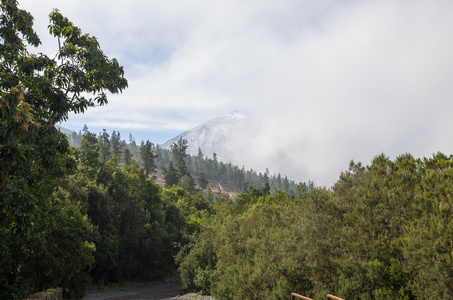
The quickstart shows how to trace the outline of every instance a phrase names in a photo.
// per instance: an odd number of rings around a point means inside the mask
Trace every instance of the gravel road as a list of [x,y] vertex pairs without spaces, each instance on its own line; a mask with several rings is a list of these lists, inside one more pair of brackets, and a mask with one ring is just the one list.
[[180,289],[180,285],[173,283],[168,284],[158,285],[154,285],[146,287],[137,288],[129,290],[119,291],[112,291],[93,294],[88,295],[82,299],[85,300],[151,300],[181,300],[185,299],[198,300],[217,300],[209,296],[202,296],[195,294],[184,294]]

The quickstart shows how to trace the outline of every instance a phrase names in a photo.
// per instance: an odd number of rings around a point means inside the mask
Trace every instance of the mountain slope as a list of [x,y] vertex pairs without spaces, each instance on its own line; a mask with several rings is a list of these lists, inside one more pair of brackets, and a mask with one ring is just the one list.
[[220,159],[227,160],[231,157],[229,154],[231,147],[231,143],[234,143],[239,135],[243,135],[253,129],[254,125],[250,118],[238,112],[233,112],[225,116],[213,119],[202,124],[175,137],[160,146],[165,149],[170,149],[171,145],[182,137],[184,139],[188,141],[188,148],[187,153],[193,155],[197,155],[199,148],[206,156],[212,156],[215,152]]

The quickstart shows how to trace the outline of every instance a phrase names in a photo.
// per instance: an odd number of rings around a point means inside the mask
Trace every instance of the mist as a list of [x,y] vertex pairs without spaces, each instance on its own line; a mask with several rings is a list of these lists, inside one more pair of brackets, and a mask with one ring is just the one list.
[[438,151],[452,152],[453,141],[447,134],[453,124],[450,114],[453,105],[450,99],[453,89],[449,81],[453,74],[453,55],[446,53],[452,46],[452,40],[445,38],[452,33],[452,24],[439,2],[424,4],[417,2],[411,7],[384,1],[380,2],[362,2],[342,9],[325,22],[322,31],[305,35],[282,50],[276,58],[267,64],[268,70],[246,83],[247,89],[243,95],[257,100],[253,108],[248,108],[262,126],[258,134],[251,136],[246,148],[241,148],[243,141],[239,140],[237,144],[239,158],[257,168],[268,167],[272,170],[301,181],[312,180],[318,185],[331,186],[338,178],[340,172],[347,169],[351,159],[368,165],[374,156],[383,153],[393,158],[408,152],[418,157],[429,156]]
[[[260,126],[260,130],[247,138],[242,132],[230,148],[237,149],[237,163],[258,170],[268,167],[271,172],[279,172],[299,181],[313,180],[317,185],[331,186],[352,159],[367,165],[376,154],[384,153],[392,158],[407,152],[417,157],[428,156],[438,151],[452,154],[453,144],[450,132],[453,127],[452,111],[453,77],[453,2],[448,0],[422,1],[385,0],[311,1],[290,0],[265,3],[261,1],[167,1],[163,3],[135,0],[125,3],[50,0],[39,2],[29,0],[19,2],[35,16],[38,33],[44,38],[47,31],[47,15],[54,6],[85,31],[96,35],[107,55],[117,58],[125,68],[130,87],[122,94],[111,96],[108,106],[91,109],[82,115],[71,115],[68,124],[70,128],[95,127],[131,132],[170,134],[187,130],[208,120],[236,110],[253,118]],[[55,53],[55,41],[45,38],[43,48]]]

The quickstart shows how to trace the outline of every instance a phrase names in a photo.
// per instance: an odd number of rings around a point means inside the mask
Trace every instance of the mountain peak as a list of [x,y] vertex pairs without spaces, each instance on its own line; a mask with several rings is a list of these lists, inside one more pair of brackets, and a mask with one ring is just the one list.
[[188,148],[187,153],[193,155],[197,155],[199,148],[206,156],[211,156],[214,152],[220,157],[227,159],[229,155],[226,154],[228,146],[235,137],[239,135],[242,135],[252,127],[252,121],[246,116],[234,110],[233,112],[225,116],[212,119],[177,136],[171,139],[162,145],[162,148],[170,149],[171,145],[180,138],[182,138],[188,141]]
[[235,119],[242,119],[246,118],[246,116],[242,114],[237,111],[233,111],[233,112],[227,115],[227,117]]

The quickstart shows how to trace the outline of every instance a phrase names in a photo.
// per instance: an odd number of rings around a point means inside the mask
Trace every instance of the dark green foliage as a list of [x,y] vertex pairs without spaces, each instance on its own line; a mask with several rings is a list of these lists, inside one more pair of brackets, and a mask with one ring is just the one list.
[[[48,211],[42,211],[42,215],[46,216],[42,223],[38,223],[43,227],[37,227],[36,232],[32,237],[28,244],[36,256],[31,258],[35,265],[35,270],[27,270],[30,272],[35,272],[35,283],[40,283],[40,289],[44,289],[47,285],[54,286],[59,286],[63,287],[66,293],[72,297],[82,297],[89,281],[89,276],[86,271],[90,265],[94,262],[93,252],[95,251],[93,228],[87,221],[86,217],[81,214],[79,207],[75,204],[70,204],[57,201],[51,204]],[[42,273],[38,270],[46,270]]]
[[439,153],[430,158],[416,159],[407,153],[392,161],[384,155],[376,156],[368,167],[351,162],[349,170],[342,173],[338,181],[331,190],[320,188],[305,189],[301,187],[297,198],[288,196],[282,192],[267,195],[260,190],[250,187],[231,204],[217,205],[215,217],[202,222],[200,229],[194,232],[189,243],[178,254],[177,259],[183,284],[189,289],[209,291],[221,299],[285,299],[291,291],[318,299],[324,299],[327,292],[348,299],[449,299],[453,289],[452,258],[453,246],[451,242],[453,223],[453,158]]
[[122,144],[120,132],[116,132],[114,129],[110,138],[111,151],[113,155],[119,158],[122,156],[123,150],[123,144]]
[[[82,292],[86,286],[88,275],[84,272],[86,267],[93,263],[94,259],[92,254],[95,249],[93,242],[93,228],[81,213],[78,206],[56,199],[40,203],[39,215],[34,218],[33,231],[26,237],[3,232],[2,237],[0,262],[1,286],[0,299],[12,299],[24,297],[29,294],[54,286],[61,286],[68,292],[75,293]],[[76,283],[77,288],[73,288]]]
[[[58,58],[61,62],[45,72],[45,73],[61,91],[67,94],[57,92],[54,96],[52,100],[59,100],[51,103],[55,108],[55,116],[52,121],[55,122],[66,119],[68,112],[73,111],[77,113],[83,113],[88,107],[107,104],[107,98],[105,91],[113,93],[118,93],[127,87],[127,80],[123,78],[124,70],[118,63],[116,59],[109,59],[102,51],[96,38],[87,34],[83,34],[79,28],[74,26],[68,19],[63,17],[56,9],[50,15],[51,24],[49,26],[50,33],[59,40],[59,48]],[[83,93],[88,93],[93,96],[89,98]],[[63,103],[60,102],[64,99]]]
[[190,172],[181,179],[180,186],[187,191],[191,193],[194,193],[196,189],[195,188],[195,182],[192,176],[191,177]]
[[[127,82],[123,77],[123,71],[116,60],[111,60],[103,54],[95,37],[89,37],[56,10],[50,14],[50,33],[59,40],[59,50],[56,58],[52,59],[43,54],[30,54],[26,46],[37,46],[41,43],[33,28],[33,17],[27,12],[18,8],[15,0],[1,0],[0,49],[0,172],[1,176],[0,199],[0,291],[2,299],[22,298],[33,292],[57,285],[62,286],[69,295],[79,296],[83,291],[86,275],[85,271],[93,261],[93,228],[76,203],[70,203],[62,198],[56,198],[55,194],[59,181],[75,169],[75,160],[70,156],[68,141],[55,127],[56,123],[66,119],[70,113],[82,113],[90,106],[107,104],[106,91],[117,94],[127,86]],[[97,160],[91,155],[97,151],[89,139],[83,146],[83,151],[78,153],[86,166],[95,169]]]
[[139,149],[140,153],[140,158],[144,169],[147,176],[155,172],[156,165],[155,160],[157,156],[153,152],[152,147],[153,149],[153,145],[148,139],[146,142],[142,142]]
[[[300,201],[282,194],[274,197],[264,198],[255,193],[255,189],[249,189],[253,195],[248,194],[240,195],[244,199],[250,200],[241,204],[244,212],[240,215],[232,214],[227,210],[219,210],[215,217],[210,219],[204,223],[199,234],[195,234],[191,244],[182,249],[177,259],[180,264],[181,277],[185,286],[196,290],[211,291],[221,299],[279,299],[287,297],[295,283],[305,282],[308,274],[303,274],[300,259],[293,251],[298,250],[297,242],[301,241],[302,237],[297,237],[298,232],[303,224],[297,223],[298,217],[294,212],[300,206]],[[238,203],[236,203],[230,208],[234,210]]]
[[83,136],[81,143],[81,145],[79,151],[79,157],[82,164],[88,167],[95,168],[98,164],[99,166],[99,147],[97,139],[95,134],[88,132]]
[[162,169],[164,173],[165,184],[166,186],[170,186],[177,185],[179,182],[178,174],[177,169],[173,166],[173,162],[171,160],[167,168],[163,167],[162,168]]
[[200,175],[198,179],[198,183],[203,190],[206,189],[209,182],[205,176],[206,175],[202,172],[200,172]]
[[413,206],[417,208],[413,219],[409,222],[403,242],[403,255],[407,262],[407,268],[412,276],[409,281],[409,286],[415,296],[421,299],[443,299],[450,298],[453,292],[453,275],[451,271],[453,267],[451,238],[453,234],[453,198],[453,170],[452,166],[453,160],[451,156],[449,158],[439,152],[431,159],[425,159],[422,165],[426,173],[420,178],[420,182]]
[[183,289],[200,291],[201,290],[205,293],[210,293],[212,282],[212,273],[216,265],[216,257],[214,251],[211,234],[213,231],[207,223],[198,235],[194,235],[191,243],[184,246],[176,257],[176,260],[179,265],[179,272],[183,285]]
[[163,207],[160,196],[160,187],[146,178],[146,174],[137,164],[133,163],[121,169],[115,156],[104,165],[98,168],[96,179],[91,179],[86,168],[80,168],[78,173],[68,178],[61,188],[60,194],[67,195],[69,201],[80,203],[83,210],[98,230],[94,242],[96,246],[95,261],[90,271],[91,276],[95,283],[105,283],[123,280],[156,280],[172,274],[175,269],[171,255],[174,241],[167,232]]
[[188,148],[187,141],[188,140],[184,140],[181,136],[181,138],[171,146],[172,153],[175,160],[175,165],[177,172],[178,181],[179,181],[185,176],[188,174],[188,171],[185,160],[187,156],[186,152]]
[[133,161],[133,157],[131,151],[127,148],[125,148],[124,151],[123,157],[123,161],[126,166],[129,166]]

